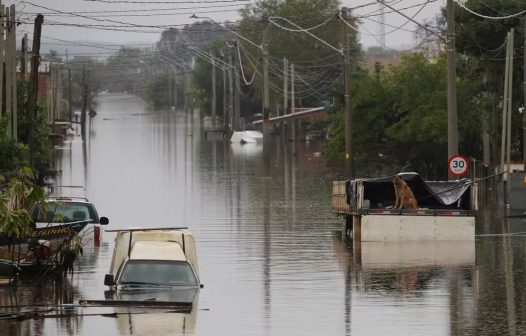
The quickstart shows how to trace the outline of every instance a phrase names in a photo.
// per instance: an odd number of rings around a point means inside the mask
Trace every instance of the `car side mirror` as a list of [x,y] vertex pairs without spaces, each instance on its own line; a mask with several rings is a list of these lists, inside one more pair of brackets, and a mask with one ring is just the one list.
[[101,225],[105,225],[109,224],[109,219],[106,217],[100,217],[99,222]]
[[114,278],[113,274],[106,274],[104,280],[104,285],[109,286],[114,286],[115,284]]

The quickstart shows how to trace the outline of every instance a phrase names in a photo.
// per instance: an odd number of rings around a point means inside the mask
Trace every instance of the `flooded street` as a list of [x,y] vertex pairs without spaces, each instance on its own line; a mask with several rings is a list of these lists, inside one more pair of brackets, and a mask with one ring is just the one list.
[[[315,152],[322,150],[314,144],[301,144],[297,155],[293,156],[290,142],[275,142],[266,162],[260,144],[232,145],[221,139],[206,138],[200,129],[199,120],[179,111],[150,112],[138,98],[121,95],[98,96],[98,115],[91,120],[89,140],[84,147],[79,134],[64,143],[57,165],[63,171],[54,194],[86,197],[95,203],[100,216],[110,217],[108,228],[186,226],[195,233],[201,281],[204,285],[191,312],[174,312],[166,309],[84,308],[59,306],[85,299],[104,299],[107,288],[103,282],[110,265],[114,234],[102,231],[100,243],[94,240],[92,232],[87,232],[84,253],[74,275],[59,283],[50,279],[42,282],[24,281],[16,288],[0,287],[2,306],[19,306],[28,311],[36,305],[58,313],[58,317],[0,321],[2,335],[352,335],[526,335],[526,257],[526,222],[519,220],[509,225],[490,218],[487,227],[492,229],[478,236],[475,242],[401,243],[368,243],[352,246],[339,237],[340,219],[330,212],[331,175]],[[511,228],[517,234],[499,235]]]

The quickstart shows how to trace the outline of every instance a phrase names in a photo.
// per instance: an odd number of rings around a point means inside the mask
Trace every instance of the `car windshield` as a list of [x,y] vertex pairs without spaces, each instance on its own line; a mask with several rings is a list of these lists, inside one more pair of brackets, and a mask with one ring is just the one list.
[[91,208],[89,203],[82,202],[60,201],[52,201],[47,203],[45,211],[40,207],[35,207],[32,214],[33,217],[36,222],[58,223],[67,222],[73,222],[87,220],[92,220],[96,222],[96,217]]
[[130,260],[125,265],[119,282],[120,284],[139,285],[158,285],[181,286],[197,286],[198,284],[192,268],[189,263],[185,261],[145,260]]

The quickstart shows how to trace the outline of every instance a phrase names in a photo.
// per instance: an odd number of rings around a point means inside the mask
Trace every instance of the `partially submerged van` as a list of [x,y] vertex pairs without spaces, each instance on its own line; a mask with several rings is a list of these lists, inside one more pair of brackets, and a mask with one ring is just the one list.
[[195,242],[193,234],[185,228],[175,227],[177,228],[142,228],[107,230],[109,232],[117,232],[113,254],[109,273],[105,275],[104,284],[116,292],[122,289],[166,288],[185,289],[197,289],[203,287],[200,282]]

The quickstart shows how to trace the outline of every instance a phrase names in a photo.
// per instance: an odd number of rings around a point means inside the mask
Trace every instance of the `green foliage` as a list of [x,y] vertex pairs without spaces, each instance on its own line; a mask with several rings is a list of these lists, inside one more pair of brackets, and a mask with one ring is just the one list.
[[[358,71],[353,76],[351,89],[353,146],[357,176],[373,176],[395,173],[408,162],[412,163],[410,169],[421,173],[430,178],[445,178],[447,158],[447,91],[446,60],[444,54],[431,63],[420,54],[415,54],[404,57],[400,65],[391,67],[383,72],[380,77]],[[458,106],[460,142],[461,152],[471,156],[480,155],[480,136],[481,132],[480,115],[482,111],[479,82],[468,79],[458,80]],[[344,119],[341,104],[334,106],[335,111],[329,111],[331,115],[330,139],[327,144],[326,155],[328,159],[338,164],[343,164],[345,144],[344,133]],[[466,63],[459,62],[460,73],[465,72]]]
[[[523,93],[522,62],[523,55],[524,15],[504,20],[491,20],[482,18],[472,14],[457,5],[455,9],[456,33],[456,48],[462,54],[461,59],[465,63],[463,72],[459,71],[459,76],[467,87],[477,87],[478,91],[474,96],[478,101],[478,107],[477,112],[481,121],[486,124],[486,128],[490,136],[491,159],[493,164],[499,161],[500,132],[501,128],[503,92],[506,47],[505,42],[507,33],[513,27],[515,31],[514,38],[515,59],[513,71],[513,97],[522,97]],[[506,13],[516,13],[524,10],[524,0],[495,0],[490,2],[481,0],[469,0],[464,3],[470,9],[487,16],[500,16]],[[521,159],[521,144],[521,114],[512,113],[512,159]],[[518,107],[522,105],[522,99],[513,99],[512,111],[517,111]],[[470,134],[468,139],[473,140],[474,134]],[[473,148],[473,142],[467,146]],[[463,103],[459,98],[459,105]]]
[[152,103],[154,109],[159,109],[168,107],[168,99],[169,95],[168,88],[169,87],[168,83],[169,79],[168,75],[163,75],[154,78],[146,87],[144,91],[145,99]]
[[32,221],[31,216],[28,210],[31,204],[44,202],[44,193],[43,189],[35,184],[35,177],[31,169],[24,167],[18,171],[16,176],[11,178],[8,184],[0,187],[0,231],[9,238],[16,238],[29,235],[32,230]]

